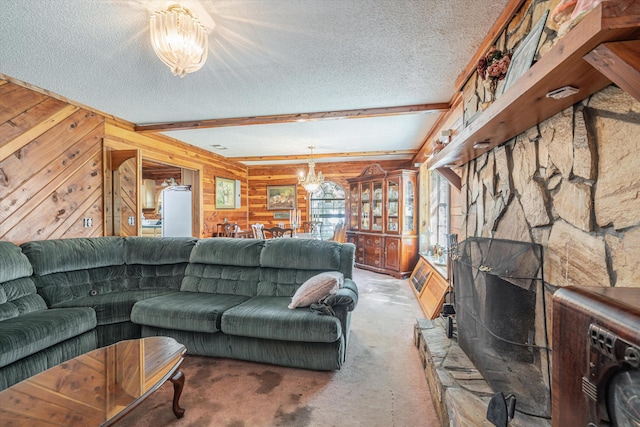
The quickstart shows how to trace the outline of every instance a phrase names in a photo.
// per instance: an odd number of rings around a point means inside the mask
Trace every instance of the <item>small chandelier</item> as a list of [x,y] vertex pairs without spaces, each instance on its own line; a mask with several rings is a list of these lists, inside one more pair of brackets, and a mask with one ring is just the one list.
[[200,69],[206,61],[208,52],[208,38],[205,27],[199,22],[187,8],[174,3],[165,10],[157,11],[150,16],[150,29],[151,43],[156,54],[171,70],[172,74],[182,78],[188,73],[194,72]]
[[298,182],[303,186],[308,193],[311,193],[317,190],[324,181],[324,177],[322,172],[318,172],[316,176],[315,167],[315,163],[313,159],[313,146],[308,147],[311,151],[311,155],[308,162],[309,168],[306,178],[303,172],[300,173],[299,180]]

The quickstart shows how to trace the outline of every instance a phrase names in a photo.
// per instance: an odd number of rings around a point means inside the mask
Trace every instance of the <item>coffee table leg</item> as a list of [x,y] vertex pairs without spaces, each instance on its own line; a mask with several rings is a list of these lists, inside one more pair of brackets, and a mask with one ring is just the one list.
[[169,379],[172,383],[174,388],[173,409],[175,416],[179,419],[183,417],[185,410],[179,406],[179,401],[184,385],[185,377],[182,371],[179,370]]

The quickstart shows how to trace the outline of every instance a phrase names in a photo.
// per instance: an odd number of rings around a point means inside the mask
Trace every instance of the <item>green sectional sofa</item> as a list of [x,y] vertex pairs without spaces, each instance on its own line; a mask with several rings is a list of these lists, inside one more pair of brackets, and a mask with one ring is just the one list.
[[192,238],[157,239],[142,237],[100,237],[35,241],[22,244],[22,251],[29,260],[33,268],[33,279],[40,294],[50,308],[85,307],[93,308],[97,317],[97,346],[102,347],[121,340],[140,337],[141,326],[130,322],[130,315],[133,305],[140,300],[177,292],[180,288],[191,251],[197,240]]
[[[358,290],[352,279],[355,247],[350,244],[299,239],[275,239],[271,240],[208,238],[97,237],[26,242],[19,247],[7,242],[0,242],[0,359],[1,389],[81,353],[125,339],[157,335],[171,336],[186,346],[190,354],[233,358],[317,370],[339,370],[345,359],[351,314],[357,304]],[[336,292],[310,307],[287,308],[296,292],[308,280],[324,272],[330,272],[344,278]],[[28,303],[15,302],[26,298]]]
[[32,267],[26,256],[22,254],[19,247],[7,242],[0,242],[0,391],[36,373],[96,348],[96,314],[92,308],[84,307],[49,309],[41,296],[36,293],[36,287],[32,279]]
[[[343,364],[351,314],[357,301],[357,289],[352,279],[354,245],[303,239],[274,239],[270,240],[213,238],[200,240],[192,251],[180,292],[143,301],[134,305],[131,317],[133,322],[142,325],[142,336],[157,335],[171,336],[185,345],[194,354],[243,359],[274,364],[320,370],[338,369]],[[326,302],[332,307],[335,315],[325,316],[313,312],[308,308],[288,309],[288,305],[297,288],[310,278],[324,271],[339,271],[345,276],[343,287],[334,295],[330,295]]]

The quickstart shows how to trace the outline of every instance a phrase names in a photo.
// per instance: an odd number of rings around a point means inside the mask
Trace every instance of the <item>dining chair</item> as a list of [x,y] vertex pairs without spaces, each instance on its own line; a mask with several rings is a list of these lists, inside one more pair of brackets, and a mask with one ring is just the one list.
[[[293,237],[293,229],[291,228],[271,227],[273,228],[265,228],[262,230],[266,233],[269,233],[270,237],[270,238],[274,238]],[[265,239],[267,235],[265,233]]]
[[239,229],[239,227],[237,223],[225,223],[223,226],[222,237],[231,237],[235,238],[237,233]]
[[333,236],[328,240],[331,241],[335,241],[341,243],[345,243],[346,241],[346,226],[343,222],[339,222],[335,227]]
[[264,224],[258,223],[254,224],[252,224],[253,237],[256,239],[265,239],[264,231]]
[[308,233],[314,233],[321,234],[322,230],[322,225],[324,224],[320,221],[307,221],[302,224],[303,228],[303,232]]

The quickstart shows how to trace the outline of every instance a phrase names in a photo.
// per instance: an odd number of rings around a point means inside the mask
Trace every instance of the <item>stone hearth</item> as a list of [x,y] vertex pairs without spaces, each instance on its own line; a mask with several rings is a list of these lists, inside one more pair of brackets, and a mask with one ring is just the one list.
[[[434,405],[442,426],[463,427],[490,427],[494,426],[486,418],[487,405],[493,392],[482,376],[459,346],[455,336],[451,339],[446,337],[445,323],[442,317],[434,320],[418,319],[414,329],[414,342],[419,351],[426,379],[429,385]],[[516,412],[516,416],[509,425],[513,427],[550,427],[550,421],[533,418]]]

